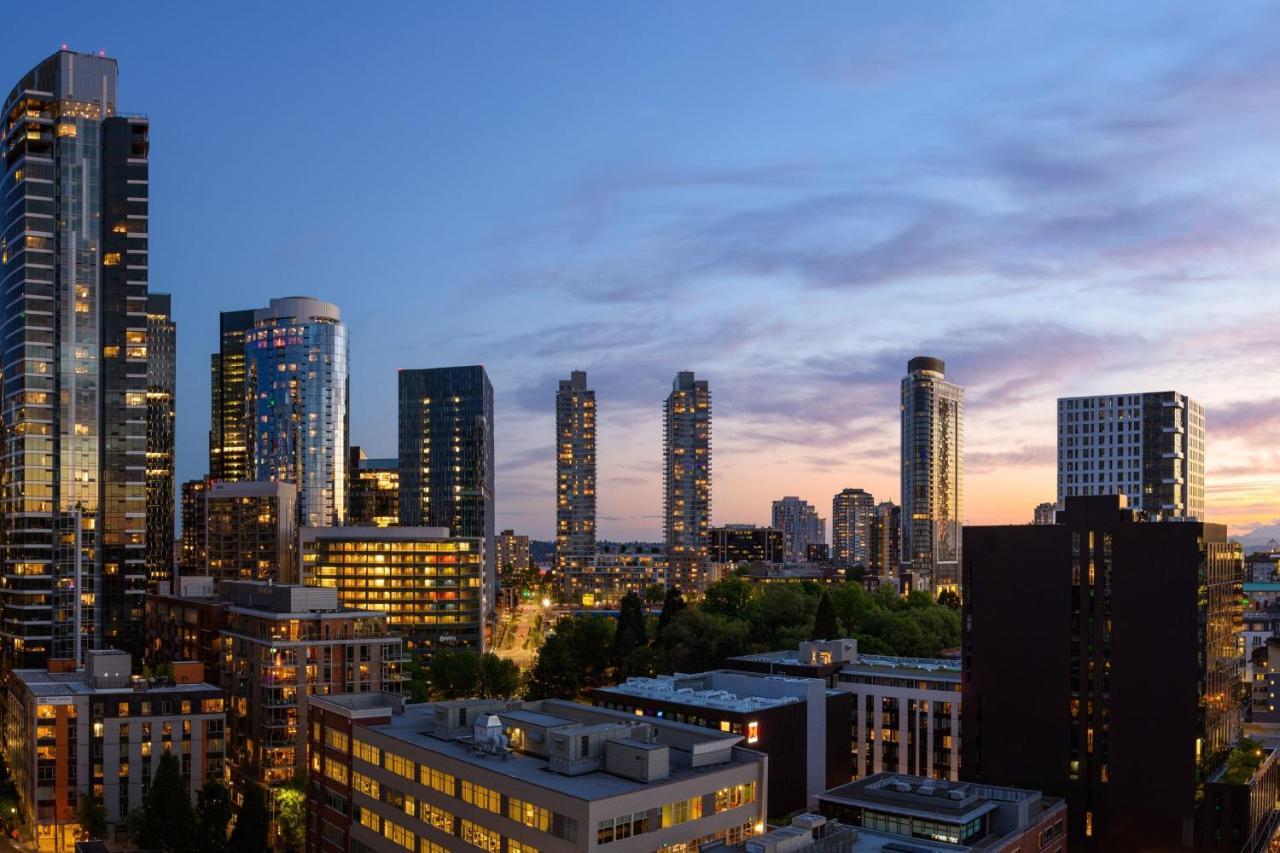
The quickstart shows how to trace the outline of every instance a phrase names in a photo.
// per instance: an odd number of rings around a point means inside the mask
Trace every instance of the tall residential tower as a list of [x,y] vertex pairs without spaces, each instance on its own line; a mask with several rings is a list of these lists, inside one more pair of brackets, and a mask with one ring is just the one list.
[[209,478],[214,481],[231,482],[255,479],[250,461],[250,426],[247,406],[248,394],[245,348],[247,334],[253,325],[254,311],[250,309],[219,313],[219,351],[211,356],[211,425],[209,437]]
[[51,658],[83,660],[86,649],[112,646],[138,652],[146,581],[147,310],[148,288],[148,121],[117,114],[117,64],[115,59],[60,50],[21,78],[4,101],[4,159],[0,193],[0,283],[4,344],[0,351],[0,372],[3,376],[0,514],[3,518],[0,638],[5,659],[12,667],[41,667]]
[[908,362],[908,373],[901,382],[901,431],[902,563],[914,573],[917,586],[935,595],[944,590],[958,590],[960,581],[961,531],[963,504],[963,424],[964,388],[946,381],[943,360],[919,355]]
[[570,379],[560,381],[556,397],[556,451],[557,495],[556,568],[563,574],[589,569],[595,553],[596,539],[596,405],[594,390],[587,387],[586,371],[572,371]]
[[708,559],[711,516],[711,394],[706,380],[696,380],[693,371],[681,371],[676,375],[671,393],[664,404],[664,533],[670,583],[688,591],[700,591],[706,584],[705,567]]
[[871,542],[872,522],[875,512],[875,500],[871,494],[860,488],[847,488],[833,497],[832,522],[832,559],[840,563],[869,567],[872,550]]
[[170,294],[150,293],[147,302],[147,443],[146,448],[147,564],[150,588],[154,590],[159,582],[171,582],[174,568],[175,514],[175,492],[176,346],[176,327],[172,317]]
[[782,531],[784,544],[783,558],[784,562],[798,563],[807,561],[808,547],[813,544],[825,544],[825,524],[813,506],[806,501],[794,496],[787,496],[772,503],[771,528]]

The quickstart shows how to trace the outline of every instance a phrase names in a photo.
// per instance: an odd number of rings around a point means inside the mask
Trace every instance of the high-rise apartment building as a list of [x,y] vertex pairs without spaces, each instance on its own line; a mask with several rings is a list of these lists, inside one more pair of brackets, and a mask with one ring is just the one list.
[[901,382],[901,432],[902,564],[915,574],[914,585],[936,596],[942,590],[959,590],[963,509],[963,448],[964,388],[946,381],[943,360],[919,355],[908,362],[908,372]]
[[1204,519],[1204,481],[1205,415],[1203,406],[1192,398],[1174,391],[1067,398],[1058,399],[1058,505],[1070,496],[1125,494],[1131,507],[1167,518]]
[[1033,516],[1033,523],[1038,525],[1055,524],[1056,505],[1052,502],[1039,503],[1034,509]]
[[874,496],[862,489],[847,488],[833,497],[831,557],[834,561],[849,565],[868,566],[871,560],[872,548],[871,538],[875,508]]
[[136,651],[147,578],[146,551],[148,120],[117,113],[117,64],[115,59],[63,50],[50,56],[22,77],[3,101],[5,162],[0,195],[0,309],[5,336],[0,371],[3,376],[0,514],[5,519],[0,544],[5,582],[0,587],[0,642],[11,667],[40,667],[49,659],[83,659],[83,650],[110,646]]
[[246,338],[254,323],[254,309],[220,312],[219,325],[219,351],[211,356],[211,426],[209,438],[209,478],[215,481],[232,482],[254,479],[254,468],[251,462],[251,413],[248,407],[250,391],[247,381]]
[[794,496],[787,496],[772,503],[772,528],[782,531],[784,543],[783,557],[785,562],[798,563],[808,560],[808,546],[812,544],[824,544],[826,540],[825,533],[825,522],[817,513],[816,508],[806,501]]
[[749,524],[731,524],[711,529],[711,562],[721,564],[736,564],[746,562],[780,563],[784,561],[783,532],[777,529]]
[[206,499],[211,483],[207,478],[182,482],[181,489],[181,504],[182,526],[179,559],[179,563],[182,574],[202,575],[206,573],[207,563],[207,506]]
[[892,502],[886,501],[876,505],[871,523],[869,560],[866,567],[867,574],[880,578],[882,582],[896,581],[901,559],[901,508]]
[[147,433],[146,456],[147,535],[146,542],[149,588],[154,589],[159,582],[171,581],[175,560],[175,495],[176,343],[176,327],[172,318],[170,294],[150,293],[147,299]]
[[664,538],[667,551],[669,583],[695,593],[705,587],[711,519],[711,428],[712,424],[711,395],[707,380],[696,380],[693,371],[681,371],[676,375],[671,393],[664,404]]
[[352,446],[350,451],[348,500],[346,521],[347,525],[372,525],[382,527],[399,524],[399,468],[397,458],[368,458],[360,446]]
[[1054,525],[971,526],[965,530],[961,776],[981,783],[1031,785],[1069,801],[1071,846],[1099,850],[1164,850],[1199,844],[1214,816],[1200,793],[1242,735],[1238,635],[1241,629],[1243,562],[1239,546],[1229,542],[1223,524],[1148,522],[1119,495],[1068,498]]
[[560,381],[556,396],[556,453],[557,497],[556,569],[564,574],[589,568],[596,549],[596,403],[594,390],[587,387],[586,371],[572,371],[570,379]]
[[531,568],[530,545],[530,538],[526,535],[517,535],[514,530],[508,529],[500,532],[496,538],[496,564],[500,574],[515,574],[527,572]]
[[304,296],[272,299],[268,307],[254,311],[254,326],[246,335],[246,378],[250,395],[252,479],[290,482],[296,485],[299,525],[316,526],[341,525],[345,518],[349,445],[348,422],[348,336],[336,305]]
[[216,580],[251,580],[297,583],[297,489],[291,482],[255,482],[213,483],[205,495],[205,543],[208,568],[200,573]]
[[484,577],[482,588],[482,611],[486,616],[495,606],[493,591],[496,583],[494,486],[495,478],[493,389],[483,365],[399,371],[399,440],[400,524],[412,527],[444,527],[454,536],[483,540]]
[[303,584],[335,588],[341,606],[385,613],[389,630],[406,639],[411,647],[426,650],[439,646],[470,648],[480,652],[484,649],[483,576],[483,539],[452,537],[446,528],[396,526],[383,528],[346,526],[325,528],[303,528],[299,535]]

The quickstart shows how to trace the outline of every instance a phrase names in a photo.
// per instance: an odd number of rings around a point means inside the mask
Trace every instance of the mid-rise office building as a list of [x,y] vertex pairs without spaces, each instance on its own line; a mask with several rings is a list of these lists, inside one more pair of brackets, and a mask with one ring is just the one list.
[[908,361],[908,372],[901,382],[901,477],[902,565],[913,573],[913,586],[937,596],[942,590],[959,590],[962,545],[964,388],[945,380],[945,365],[942,359],[920,356]]
[[484,571],[481,592],[482,612],[486,618],[495,606],[494,591],[496,583],[494,413],[493,389],[483,365],[432,369],[404,370],[399,371],[399,407],[400,525],[447,528],[453,536],[483,540]]
[[896,504],[887,501],[876,505],[871,523],[871,535],[870,557],[866,568],[867,575],[876,577],[886,583],[897,580],[901,557],[901,508]]
[[428,649],[440,646],[457,646],[482,651],[484,640],[482,601],[483,573],[483,540],[475,537],[452,537],[445,527],[385,527],[303,528],[299,537],[302,562],[302,583],[335,589],[341,606],[383,613],[390,631],[406,639],[413,648]]
[[825,543],[825,523],[811,504],[795,496],[787,496],[772,503],[772,527],[782,532],[784,541],[783,554],[784,562],[798,563],[807,561],[808,545],[816,543]]
[[863,489],[847,488],[833,497],[831,558],[835,561],[847,565],[868,567],[871,561],[873,520],[875,513],[875,498]]
[[699,593],[707,583],[712,486],[711,475],[711,395],[707,380],[697,380],[692,371],[680,371],[673,382],[672,392],[664,401],[664,537],[667,553],[669,583],[693,594]]
[[229,483],[212,483],[205,496],[207,571],[201,572],[217,580],[257,580],[290,583],[297,583],[297,562],[296,549],[297,489],[292,483],[279,481],[248,481]]
[[147,375],[146,486],[147,528],[146,545],[149,588],[154,590],[160,582],[172,581],[175,562],[175,460],[176,326],[172,319],[170,294],[149,293],[147,299]]
[[207,569],[207,494],[212,482],[206,478],[182,482],[181,488],[181,504],[182,528],[179,555],[179,565],[183,574],[204,574]]
[[1242,558],[1239,546],[1228,542],[1225,525],[1144,521],[1123,496],[1068,497],[1054,525],[973,526],[965,530],[965,574],[962,775],[982,783],[1027,785],[1068,798],[1072,846],[1096,850],[1168,849],[1200,843],[1211,822],[1199,793],[1202,780],[1212,776],[1242,734],[1238,636],[1242,621]]
[[251,391],[248,384],[246,341],[254,322],[254,309],[219,312],[219,351],[211,355],[211,425],[209,437],[209,478],[214,481],[234,482],[256,479],[251,454],[253,423],[253,414],[249,406]]
[[399,692],[401,685],[402,640],[389,633],[385,614],[340,607],[335,589],[243,581],[225,581],[219,584],[219,597],[227,603],[227,625],[222,631],[223,659],[221,682],[229,698],[227,756],[233,790],[242,790],[247,780],[266,786],[269,794],[305,768],[305,705],[308,696],[342,693]]
[[168,751],[178,758],[185,790],[193,803],[204,782],[224,779],[224,696],[218,688],[203,682],[203,666],[197,662],[172,663],[172,676],[148,681],[130,676],[133,664],[127,651],[89,650],[84,669],[18,669],[10,674],[5,723],[5,755],[17,789],[21,823],[30,829],[40,850],[71,850],[80,836],[79,800],[91,793],[100,797],[109,829],[107,839],[120,844],[128,840],[127,819],[131,811],[139,808],[162,755]]
[[851,767],[849,720],[853,702],[849,694],[830,689],[823,679],[720,670],[696,674],[627,679],[624,683],[591,691],[592,704],[649,718],[658,717],[744,736],[747,747],[768,755],[768,788],[769,814],[777,816],[805,809],[813,796],[849,780]]
[[399,473],[398,460],[394,458],[369,458],[359,446],[353,446],[350,451],[348,501],[346,521],[347,525],[372,525],[382,527],[399,525]]
[[401,706],[393,696],[363,695],[310,697],[310,761],[307,846],[309,853],[400,849],[433,853],[476,848],[493,853],[569,853],[573,851],[692,851],[717,842],[737,844],[764,830],[767,756],[743,746],[745,736],[556,700],[529,703],[495,700],[475,700]]
[[179,661],[200,661],[204,666],[205,678],[211,683],[220,684],[224,647],[222,631],[226,626],[229,603],[218,596],[216,580],[206,576],[180,576],[172,588],[163,583],[156,592],[149,592],[146,599],[144,621],[145,645],[144,662],[153,668]]
[[565,573],[580,571],[589,567],[596,550],[596,403],[594,390],[587,387],[586,371],[572,371],[569,379],[560,381],[556,396],[556,465],[557,487],[556,570]]
[[285,481],[296,485],[299,526],[341,525],[345,520],[348,452],[348,405],[349,392],[347,331],[336,305],[312,298],[290,297],[271,300],[268,307],[254,310],[253,328],[245,333],[245,362],[249,401],[251,462],[254,481]]
[[528,572],[531,567],[530,548],[530,538],[526,535],[517,535],[513,529],[502,530],[496,538],[496,563],[500,574],[515,574]]
[[711,562],[719,564],[736,564],[746,562],[757,562],[780,563],[784,561],[783,531],[776,529],[747,524],[731,524],[711,529]]
[[562,588],[565,601],[585,607],[618,608],[623,597],[632,592],[643,597],[650,587],[663,585],[667,577],[665,556],[662,547],[628,546],[601,542],[588,569],[568,573],[562,577]]
[[0,654],[11,668],[42,667],[51,659],[83,659],[84,650],[110,646],[136,652],[147,578],[146,525],[148,214],[149,127],[147,119],[118,114],[116,59],[62,49],[25,73],[3,101],[4,178],[0,193],[0,284],[5,343],[0,359],[4,388],[0,406],[1,517]]
[[1037,525],[1055,524],[1056,504],[1049,502],[1045,502],[1037,505],[1034,510],[1033,515],[1033,523]]
[[899,773],[884,772],[828,790],[818,797],[818,814],[856,828],[856,843],[850,849],[863,853],[932,853],[940,850],[955,853],[1062,853],[1067,849],[1066,825],[1068,808],[1062,797],[1052,797],[1035,790],[939,780]]
[[1058,506],[1069,496],[1124,494],[1129,506],[1155,516],[1204,520],[1204,481],[1205,415],[1203,406],[1192,398],[1174,391],[1065,398],[1058,399]]

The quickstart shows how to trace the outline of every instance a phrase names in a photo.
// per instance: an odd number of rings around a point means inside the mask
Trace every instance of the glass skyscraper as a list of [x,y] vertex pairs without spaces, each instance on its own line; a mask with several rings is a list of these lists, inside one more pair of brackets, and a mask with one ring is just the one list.
[[150,293],[147,302],[147,436],[146,459],[147,535],[147,565],[150,589],[155,589],[157,583],[171,581],[174,567],[175,459],[176,326],[172,318],[170,294]]
[[486,617],[493,605],[493,592],[496,579],[494,485],[494,392],[483,365],[405,370],[399,371],[399,523],[405,526],[447,527],[451,536],[480,539],[483,543],[482,617]]
[[254,323],[254,309],[221,312],[219,327],[219,351],[211,356],[211,426],[209,438],[209,478],[215,481],[230,482],[254,479],[250,456],[251,436],[246,405],[249,393],[247,382],[246,357],[246,337]]
[[964,389],[945,380],[945,364],[941,359],[919,356],[908,361],[908,373],[901,382],[901,447],[902,545],[904,566],[914,573],[917,587],[936,595],[945,590],[960,590],[961,532],[963,505],[963,417]]
[[3,434],[0,551],[3,561],[0,631],[5,659],[11,666],[39,667],[51,659],[82,659],[86,649],[108,646],[139,652],[146,579],[146,531],[148,183],[149,126],[146,119],[117,114],[117,65],[115,59],[62,50],[42,62],[22,78],[5,99],[5,156],[0,191],[0,287],[3,291],[2,405]]
[[346,511],[347,464],[349,456],[348,411],[348,336],[336,305],[308,297],[273,298],[267,308],[255,310],[253,328],[245,333],[245,358],[252,471],[254,480],[292,482],[297,488],[297,505],[300,525],[318,527],[343,524]]

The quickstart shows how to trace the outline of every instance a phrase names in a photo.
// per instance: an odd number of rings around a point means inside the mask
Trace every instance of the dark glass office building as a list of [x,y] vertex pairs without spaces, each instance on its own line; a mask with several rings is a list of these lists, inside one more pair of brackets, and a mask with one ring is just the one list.
[[254,323],[254,310],[221,311],[219,327],[219,352],[211,355],[211,426],[209,440],[209,476],[213,481],[235,482],[253,478],[250,456],[250,440],[247,410],[246,336]]
[[171,311],[170,294],[150,293],[147,302],[147,436],[146,459],[147,540],[147,567],[150,589],[154,591],[158,583],[171,581],[174,566],[175,508],[175,456],[176,328]]
[[1203,789],[1242,733],[1237,637],[1241,628],[1243,564],[1239,546],[1228,542],[1224,525],[1189,522],[1152,522],[1128,507],[1123,496],[1067,497],[1055,524],[964,527],[962,778],[985,783],[1031,787],[1067,799],[1072,848],[1094,850],[1219,849],[1210,838],[1214,818],[1204,806]]
[[7,664],[39,668],[51,658],[72,659],[90,648],[110,646],[138,653],[146,582],[147,304],[149,126],[146,119],[119,115],[116,101],[117,63],[110,58],[62,50],[40,63],[20,80],[4,101],[4,158],[0,182],[0,269],[3,396],[0,411],[4,426],[0,513],[5,519],[0,552],[4,582],[0,590],[0,639]]
[[494,440],[494,392],[483,365],[444,368],[405,370],[399,371],[399,519],[401,525],[447,527],[453,537],[471,537],[483,539],[484,578],[482,590],[483,613],[487,616],[492,608],[495,579]]

